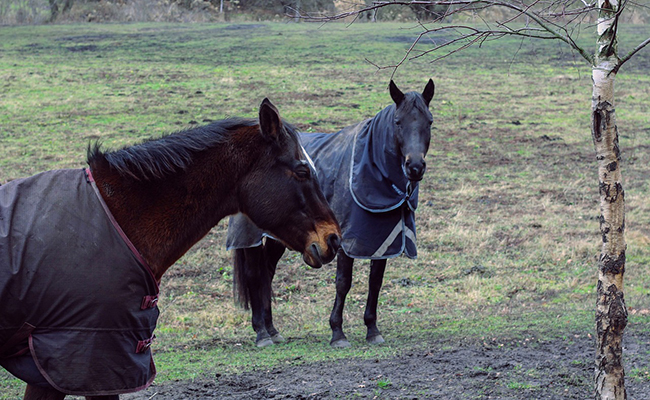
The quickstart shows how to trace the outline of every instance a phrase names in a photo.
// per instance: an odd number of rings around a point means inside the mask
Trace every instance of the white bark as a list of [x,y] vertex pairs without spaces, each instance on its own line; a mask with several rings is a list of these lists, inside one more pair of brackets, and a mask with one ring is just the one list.
[[601,210],[600,227],[603,242],[599,263],[596,312],[596,329],[597,339],[595,381],[595,400],[623,400],[627,398],[624,381],[625,374],[622,359],[622,344],[623,332],[627,323],[627,310],[625,305],[623,280],[625,269],[625,254],[626,246],[624,234],[625,220],[624,194],[620,164],[621,159],[615,115],[614,84],[616,73],[620,63],[616,53],[616,13],[619,5],[617,0],[598,0],[600,11],[598,23],[598,48],[592,73],[593,83],[592,112],[592,132],[598,165]]

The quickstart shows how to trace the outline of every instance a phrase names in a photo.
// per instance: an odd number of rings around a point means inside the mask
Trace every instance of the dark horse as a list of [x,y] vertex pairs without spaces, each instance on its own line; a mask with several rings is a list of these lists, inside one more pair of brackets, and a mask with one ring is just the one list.
[[[380,344],[384,341],[377,327],[377,305],[387,259],[402,254],[412,258],[416,256],[414,212],[417,206],[418,184],[426,170],[425,157],[430,143],[432,118],[428,106],[434,94],[434,83],[430,79],[423,92],[402,93],[391,80],[389,88],[394,103],[372,118],[332,134],[301,134],[301,142],[313,163],[321,188],[341,225],[342,240],[337,259],[336,298],[330,319],[332,334],[331,344],[334,348],[351,346],[342,330],[344,301],[351,287],[353,258],[371,259],[368,297],[364,317],[367,328],[367,342]],[[244,216],[238,215],[230,218],[228,237],[228,249],[234,249],[235,281],[240,303],[252,309],[252,325],[257,334],[256,342],[258,346],[265,346],[284,340],[273,325],[271,305],[271,283],[277,263],[285,250],[284,246],[255,226]]]
[[97,144],[88,149],[88,169],[50,171],[0,186],[0,364],[28,384],[24,398],[30,400],[61,400],[68,394],[85,396],[89,399],[118,399],[119,394],[144,389],[154,380],[155,372],[150,347],[158,315],[158,285],[165,271],[225,216],[240,212],[272,234],[287,246],[302,253],[305,263],[317,268],[334,258],[340,242],[340,228],[312,174],[294,128],[282,122],[277,109],[265,98],[260,107],[258,120],[230,119],[170,135],[112,152],[102,152]]

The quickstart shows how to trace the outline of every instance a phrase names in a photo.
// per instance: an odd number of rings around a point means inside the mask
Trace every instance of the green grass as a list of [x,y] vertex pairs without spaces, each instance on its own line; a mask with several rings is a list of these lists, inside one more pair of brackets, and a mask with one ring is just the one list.
[[[232,298],[230,255],[224,250],[226,226],[224,221],[175,265],[163,279],[160,320],[154,347],[160,382],[293,364],[359,357],[387,358],[415,348],[441,347],[460,342],[506,345],[593,334],[596,262],[600,249],[598,189],[594,152],[589,127],[591,91],[590,68],[555,44],[507,39],[461,53],[434,64],[423,58],[406,64],[396,72],[395,80],[402,89],[421,90],[430,76],[437,82],[432,108],[435,123],[417,217],[419,257],[415,260],[401,258],[389,261],[379,306],[379,324],[388,343],[368,348],[362,319],[368,271],[367,263],[356,264],[353,287],[346,304],[345,327],[354,348],[340,351],[330,350],[328,319],[334,293],[335,266],[310,271],[294,252],[283,257],[276,276],[274,317],[288,344],[260,350],[254,346],[249,313],[234,306]],[[260,100],[268,96],[278,107],[283,117],[306,131],[333,131],[371,116],[390,103],[387,85],[391,70],[377,70],[364,58],[382,66],[397,62],[419,31],[410,24],[260,24],[131,24],[0,27],[0,182],[55,168],[83,167],[87,143],[100,139],[106,147],[119,147],[206,121],[233,116],[255,117]],[[650,216],[648,175],[650,128],[647,117],[650,100],[649,51],[643,51],[619,72],[616,85],[617,111],[627,202],[627,250],[626,299],[630,311],[630,328],[650,327]],[[17,398],[21,385],[0,370],[0,398]],[[622,28],[621,46],[649,33],[647,25]],[[647,370],[632,370],[631,379],[647,379]],[[596,40],[583,33],[584,44]]]

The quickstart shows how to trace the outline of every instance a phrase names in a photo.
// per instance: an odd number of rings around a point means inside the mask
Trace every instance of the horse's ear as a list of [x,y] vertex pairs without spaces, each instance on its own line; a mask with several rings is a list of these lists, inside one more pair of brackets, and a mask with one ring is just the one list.
[[401,90],[397,87],[393,80],[391,80],[389,84],[389,89],[391,97],[398,107],[399,105],[403,100],[404,98],[404,95]]
[[260,106],[259,113],[259,119],[260,131],[265,138],[273,140],[278,140],[282,127],[282,122],[277,108],[265,97]]
[[435,86],[433,80],[431,79],[430,78],[422,93],[423,98],[428,107],[430,102],[434,95],[435,90]]

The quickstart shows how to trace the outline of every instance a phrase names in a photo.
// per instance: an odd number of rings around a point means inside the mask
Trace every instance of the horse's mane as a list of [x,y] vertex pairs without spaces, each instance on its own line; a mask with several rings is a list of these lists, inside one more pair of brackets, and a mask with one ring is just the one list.
[[122,148],[118,150],[105,152],[101,150],[101,143],[88,144],[87,161],[91,167],[103,161],[123,176],[128,176],[137,180],[152,180],[159,179],[188,167],[191,163],[195,154],[227,141],[231,133],[243,127],[255,126],[259,123],[254,119],[231,118],[212,123],[208,125],[177,132],[155,139],[147,140],[139,144]]

